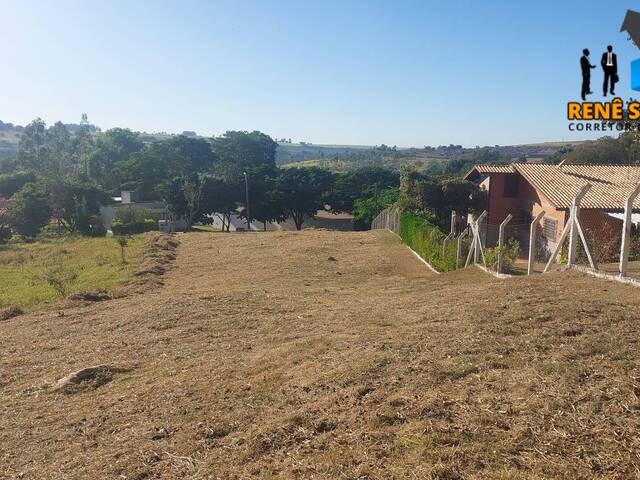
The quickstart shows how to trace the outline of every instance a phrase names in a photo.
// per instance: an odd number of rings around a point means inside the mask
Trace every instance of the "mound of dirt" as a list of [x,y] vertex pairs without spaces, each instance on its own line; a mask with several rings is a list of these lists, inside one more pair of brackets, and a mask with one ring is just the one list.
[[68,394],[86,390],[92,390],[112,381],[115,373],[128,371],[128,369],[119,368],[106,365],[99,365],[81,369],[70,374],[56,381],[54,385],[54,389]]
[[98,290],[94,291],[83,291],[77,292],[73,294],[68,297],[69,300],[77,301],[98,302],[108,300],[114,298],[113,294],[105,290]]
[[0,311],[0,321],[5,321],[23,314],[23,310],[18,307],[14,306],[10,306],[6,308],[1,310]]
[[176,258],[176,252],[179,242],[176,238],[165,234],[156,233],[149,237],[149,239],[143,250],[143,259],[138,269],[133,274],[136,279],[129,282],[118,292],[123,295],[134,293],[142,293],[154,287],[162,286],[163,282],[161,278],[171,267]]

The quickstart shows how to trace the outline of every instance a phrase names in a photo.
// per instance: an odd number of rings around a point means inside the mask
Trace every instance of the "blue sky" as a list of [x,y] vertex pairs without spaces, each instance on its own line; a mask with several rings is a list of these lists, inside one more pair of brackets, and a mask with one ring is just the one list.
[[[23,124],[39,116],[46,121],[78,122],[82,111],[101,128],[124,126],[137,130],[179,132],[192,129],[203,135],[219,134],[229,129],[260,130],[272,135],[317,143],[417,146],[455,143],[469,146],[583,139],[585,135],[567,130],[566,101],[578,99],[581,79],[578,61],[583,47],[592,50],[591,62],[598,65],[600,56],[609,42],[618,54],[621,81],[616,93],[629,99],[629,61],[640,57],[640,52],[619,29],[627,8],[640,10],[639,1],[454,1],[157,1],[0,1],[4,59],[1,75],[0,120]],[[593,100],[601,100],[602,73],[598,67],[592,79]]]

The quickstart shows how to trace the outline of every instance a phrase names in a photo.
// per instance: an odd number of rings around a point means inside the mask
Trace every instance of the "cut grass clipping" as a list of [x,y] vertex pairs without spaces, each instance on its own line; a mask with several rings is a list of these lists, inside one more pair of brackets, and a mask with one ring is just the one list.
[[0,248],[0,309],[10,305],[30,310],[55,302],[61,298],[82,290],[111,290],[121,285],[131,278],[141,261],[142,247],[147,235],[136,235],[129,240],[126,249],[126,264],[121,263],[121,248],[112,237],[93,238],[79,237],[67,237],[29,244],[10,244]]

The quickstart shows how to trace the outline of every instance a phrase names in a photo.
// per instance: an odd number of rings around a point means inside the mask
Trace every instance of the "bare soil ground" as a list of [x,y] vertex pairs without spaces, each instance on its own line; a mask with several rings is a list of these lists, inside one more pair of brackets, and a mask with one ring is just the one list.
[[0,322],[0,478],[48,479],[259,478],[369,479],[632,478],[640,476],[640,408],[639,289],[572,272],[499,280],[474,269],[435,276],[390,234],[385,232],[341,233],[309,230],[301,232],[182,235],[175,266],[164,275],[164,285],[137,295],[62,310],[30,313]]

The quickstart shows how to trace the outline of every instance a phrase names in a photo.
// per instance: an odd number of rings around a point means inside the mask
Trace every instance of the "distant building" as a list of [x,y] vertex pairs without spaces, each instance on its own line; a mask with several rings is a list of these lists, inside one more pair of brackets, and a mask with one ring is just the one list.
[[[136,191],[122,191],[120,197],[113,197],[111,205],[101,206],[100,212],[105,229],[110,230],[117,210],[133,206],[145,209],[156,222],[162,220],[171,222],[171,217],[165,205],[162,201],[139,201]],[[183,218],[173,220],[173,231],[185,231],[187,223]]]

